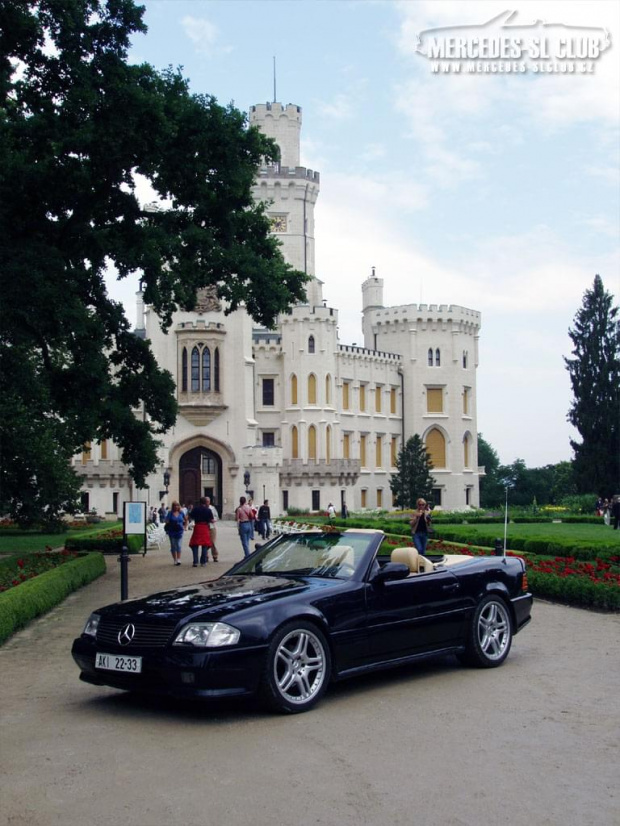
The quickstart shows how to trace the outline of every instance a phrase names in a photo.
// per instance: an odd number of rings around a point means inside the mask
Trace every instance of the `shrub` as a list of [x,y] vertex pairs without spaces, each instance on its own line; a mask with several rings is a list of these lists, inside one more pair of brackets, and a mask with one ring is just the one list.
[[89,583],[105,572],[106,566],[103,556],[97,553],[91,553],[77,558],[5,592],[0,594],[0,644],[10,637],[15,631],[23,627],[33,619],[48,611],[64,600],[68,594]]
[[[122,549],[122,536],[109,537],[104,535],[95,537],[69,538],[65,541],[65,547],[67,550],[80,551],[98,551],[105,554],[111,554],[120,553]],[[127,537],[127,541],[129,552],[134,554],[143,552],[143,536],[131,535]]]

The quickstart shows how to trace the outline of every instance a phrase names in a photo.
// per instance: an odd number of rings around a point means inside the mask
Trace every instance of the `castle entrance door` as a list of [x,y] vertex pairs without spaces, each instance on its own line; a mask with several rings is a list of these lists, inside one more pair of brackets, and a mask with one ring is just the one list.
[[196,447],[183,454],[179,462],[180,498],[181,503],[186,505],[189,503],[196,504],[201,496],[209,496],[217,509],[221,512],[222,495],[222,461],[218,454],[204,447]]

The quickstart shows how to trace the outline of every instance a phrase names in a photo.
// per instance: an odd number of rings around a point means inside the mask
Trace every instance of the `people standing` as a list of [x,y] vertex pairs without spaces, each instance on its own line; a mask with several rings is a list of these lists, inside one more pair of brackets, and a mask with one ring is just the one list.
[[416,503],[417,509],[412,516],[410,523],[413,542],[418,552],[423,555],[425,554],[428,538],[429,529],[431,520],[431,511],[425,499],[419,498]]
[[328,518],[330,522],[330,524],[334,520],[336,515],[336,511],[334,506],[332,502],[330,502],[327,509]]
[[268,500],[264,500],[263,505],[261,505],[258,511],[258,527],[259,533],[263,539],[268,539],[271,533],[270,510]]
[[211,511],[207,504],[207,498],[203,496],[199,500],[199,504],[192,509],[189,518],[194,524],[192,535],[189,542],[193,557],[193,567],[197,567],[199,558],[198,554],[200,548],[200,562],[201,566],[207,565],[208,559],[208,548],[212,547],[212,543],[210,529],[210,525],[213,521],[213,516]]
[[253,535],[253,517],[252,510],[247,502],[245,497],[241,495],[238,507],[235,512],[235,518],[245,558],[250,555],[250,551],[249,542]]
[[603,502],[602,512],[603,514],[604,524],[608,526],[610,525],[611,519],[610,510],[611,512],[611,504],[606,497]]
[[171,508],[165,519],[165,529],[170,541],[170,548],[174,565],[180,565],[181,552],[183,535],[186,525],[186,520],[181,511],[181,507],[179,502],[173,501]]
[[166,506],[164,502],[161,502],[161,503],[160,507],[158,511],[159,519],[160,523],[164,524],[168,512]]
[[613,529],[615,530],[619,529],[620,519],[620,495],[615,495],[612,502],[611,511],[611,515],[613,522]]
[[213,520],[209,525],[211,536],[213,562],[218,562],[218,553],[216,545],[217,533],[217,529],[216,524],[219,519],[219,515],[215,506],[211,501],[209,497],[206,497],[206,503],[212,514]]
[[253,499],[249,498],[247,503],[251,510],[252,514],[252,518],[251,522],[252,526],[251,539],[254,540],[255,538],[254,532],[257,527],[258,510],[254,504]]

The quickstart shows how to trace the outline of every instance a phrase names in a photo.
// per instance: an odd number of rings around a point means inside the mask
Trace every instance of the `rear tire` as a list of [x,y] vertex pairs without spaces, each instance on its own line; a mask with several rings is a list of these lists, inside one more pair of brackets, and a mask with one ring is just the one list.
[[284,713],[301,713],[309,710],[320,700],[329,682],[331,671],[331,658],[329,646],[322,632],[312,623],[300,620],[288,623],[280,628],[273,637],[267,655],[261,680],[260,697],[269,709]]
[[467,664],[482,668],[490,668],[500,666],[507,657],[510,650],[512,639],[512,622],[509,609],[504,600],[497,596],[488,596],[483,598],[476,608],[468,634],[465,653],[461,656],[461,660]]

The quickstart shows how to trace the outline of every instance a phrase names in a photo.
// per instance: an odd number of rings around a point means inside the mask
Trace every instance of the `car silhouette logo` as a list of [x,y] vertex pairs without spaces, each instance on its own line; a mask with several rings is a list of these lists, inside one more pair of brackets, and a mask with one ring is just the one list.
[[132,623],[128,623],[119,631],[117,639],[120,645],[124,646],[129,645],[132,641],[135,635],[135,627]]

